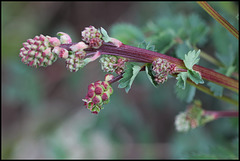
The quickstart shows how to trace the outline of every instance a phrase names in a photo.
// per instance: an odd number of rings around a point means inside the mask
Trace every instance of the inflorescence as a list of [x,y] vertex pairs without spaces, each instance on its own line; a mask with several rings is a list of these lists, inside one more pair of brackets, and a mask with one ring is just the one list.
[[[127,67],[126,63],[130,60],[122,56],[112,55],[101,55],[101,52],[97,50],[102,46],[104,42],[111,43],[118,48],[122,46],[122,42],[114,38],[109,37],[107,33],[103,28],[97,29],[93,26],[85,27],[85,28],[82,32],[82,41],[77,43],[73,43],[71,37],[67,34],[63,32],[58,32],[57,35],[59,38],[55,37],[45,36],[42,35],[34,37],[33,39],[29,39],[23,43],[23,47],[20,49],[20,53],[21,61],[29,66],[36,67],[46,67],[53,64],[58,58],[64,59],[66,64],[66,68],[71,72],[76,72],[82,68],[90,62],[94,61],[100,57],[100,61],[101,67],[104,72],[116,73],[116,74],[121,77]],[[115,81],[111,81],[114,76],[107,74],[104,81],[99,81],[92,83],[88,86],[88,92],[86,96],[83,100],[87,109],[88,109],[93,113],[99,113],[100,110],[103,109],[103,105],[109,102],[110,95],[112,94],[113,90],[109,82],[113,83]],[[160,83],[164,83],[167,79],[168,75],[175,72],[176,65],[168,62],[167,60],[158,58],[152,62],[152,69],[154,77],[154,81],[159,84]],[[88,49],[93,49],[94,53],[87,54]],[[91,58],[90,55],[94,55]]]

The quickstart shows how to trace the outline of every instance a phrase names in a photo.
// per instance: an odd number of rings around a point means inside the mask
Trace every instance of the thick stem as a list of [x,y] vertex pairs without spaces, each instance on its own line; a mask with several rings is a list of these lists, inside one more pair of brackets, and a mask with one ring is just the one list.
[[[186,69],[186,68],[182,60],[177,58],[162,54],[152,51],[144,49],[126,45],[122,45],[121,47],[116,47],[109,43],[104,43],[98,50],[101,52],[108,54],[120,56],[124,57],[138,60],[146,63],[150,63],[156,59],[156,58],[160,58],[168,60],[171,63],[176,64],[178,68],[181,68]],[[203,79],[207,80],[220,85],[233,91],[238,93],[239,84],[238,81],[224,75],[215,71],[198,65],[193,65],[193,69],[200,72]]]
[[[183,60],[166,55],[162,54],[152,51],[127,45],[122,44],[120,48],[115,46],[111,43],[103,43],[103,45],[98,49],[89,49],[91,48],[86,49],[86,51],[91,52],[100,51],[102,55],[103,54],[114,55],[123,57],[146,63],[150,63],[156,59],[157,58],[165,59],[171,63],[176,64],[178,68],[186,69]],[[238,93],[239,85],[238,81],[224,75],[215,71],[198,65],[193,65],[193,69],[200,72],[203,79],[210,81]],[[73,44],[64,44],[60,46],[67,49]]]

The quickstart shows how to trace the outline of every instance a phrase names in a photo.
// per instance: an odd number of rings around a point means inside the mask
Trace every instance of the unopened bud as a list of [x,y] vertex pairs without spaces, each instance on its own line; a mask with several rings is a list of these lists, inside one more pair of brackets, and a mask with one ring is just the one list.
[[60,40],[61,44],[68,44],[72,43],[71,37],[67,34],[63,32],[58,32],[57,35],[60,36]]
[[115,77],[111,74],[106,74],[105,77],[105,81],[109,81],[113,79]]
[[115,46],[120,47],[124,44],[119,40],[114,38],[110,38],[110,40]]
[[78,43],[71,46],[70,45],[70,49],[74,52],[81,51],[89,47],[87,46],[89,45],[87,45],[83,42],[82,41]]
[[187,116],[185,112],[181,112],[183,113],[178,114],[175,119],[175,126],[177,131],[182,132],[187,132],[191,128],[189,120],[188,121]]
[[98,104],[103,101],[102,100],[101,96],[97,95],[93,97],[92,101],[94,104]]
[[59,46],[61,44],[60,40],[56,37],[51,37],[49,40],[50,45],[54,47]]

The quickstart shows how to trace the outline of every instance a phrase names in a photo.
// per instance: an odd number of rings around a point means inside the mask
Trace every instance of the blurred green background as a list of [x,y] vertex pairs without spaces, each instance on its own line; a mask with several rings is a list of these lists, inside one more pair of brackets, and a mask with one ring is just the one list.
[[[46,68],[32,68],[23,64],[18,55],[23,42],[39,34],[55,36],[57,32],[61,31],[69,34],[74,42],[81,41],[81,31],[90,24],[97,28],[102,27],[109,31],[110,36],[116,34],[113,29],[115,24],[125,23],[138,27],[141,31],[154,29],[154,22],[175,17],[179,15],[187,16],[195,13],[203,19],[209,27],[216,23],[197,3],[193,2],[60,2],[1,2],[1,32],[2,38],[1,49],[2,71],[2,159],[37,159],[41,158],[62,159],[91,159],[95,158],[106,159],[125,159],[129,158],[160,159],[206,158],[215,159],[229,158],[233,159],[238,158],[238,119],[231,119],[227,118],[212,122],[203,127],[197,128],[187,133],[179,133],[175,130],[174,123],[175,117],[180,111],[184,111],[188,104],[178,99],[174,91],[176,81],[172,79],[155,89],[148,80],[145,73],[139,73],[129,93],[125,93],[124,89],[118,89],[117,84],[113,84],[114,92],[108,105],[97,115],[91,114],[83,105],[82,99],[86,94],[88,84],[105,78],[98,61],[91,63],[81,70],[75,73],[70,73],[65,67],[65,62],[61,60],[56,61],[53,65]],[[235,21],[238,13],[238,2],[212,2],[211,5],[227,19]],[[197,91],[195,98],[201,99],[204,109],[237,109],[233,106]],[[203,46],[205,51],[214,55],[216,49],[210,44]],[[142,42],[145,35],[137,34],[135,38]],[[135,45],[139,42],[129,40],[128,45]],[[213,67],[202,60],[203,65]],[[124,33],[116,33],[124,38]],[[155,44],[158,52],[161,48]],[[206,39],[211,39],[211,32]]]

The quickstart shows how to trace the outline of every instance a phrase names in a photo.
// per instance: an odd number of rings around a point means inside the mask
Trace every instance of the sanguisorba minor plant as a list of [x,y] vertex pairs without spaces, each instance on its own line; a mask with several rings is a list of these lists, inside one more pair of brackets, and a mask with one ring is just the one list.
[[[127,93],[130,89],[135,79],[139,72],[145,72],[150,81],[155,87],[166,82],[170,78],[176,77],[177,83],[176,82],[177,87],[183,90],[185,89],[187,83],[208,94],[227,102],[238,106],[238,102],[226,96],[215,96],[212,91],[202,84],[208,81],[228,89],[238,94],[238,81],[215,71],[198,65],[199,60],[200,50],[192,50],[185,54],[184,60],[183,60],[153,51],[148,44],[143,45],[144,47],[140,48],[127,45],[116,39],[109,36],[106,30],[102,28],[97,29],[93,26],[88,26],[82,32],[82,41],[74,43],[69,35],[63,32],[58,32],[57,35],[60,38],[41,35],[37,36],[24,42],[19,55],[21,57],[21,61],[31,67],[46,67],[53,64],[58,58],[65,59],[67,69],[71,72],[76,72],[78,71],[89,63],[99,59],[103,71],[108,73],[102,81],[99,80],[89,85],[86,96],[82,100],[87,109],[89,109],[92,113],[97,114],[103,109],[104,104],[109,103],[113,90],[111,84],[117,82],[119,83],[118,88],[124,88]],[[222,117],[238,117],[238,111],[210,111],[202,109],[200,100],[195,100],[185,111],[176,116],[175,124],[178,131],[187,131],[190,129]]]

